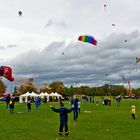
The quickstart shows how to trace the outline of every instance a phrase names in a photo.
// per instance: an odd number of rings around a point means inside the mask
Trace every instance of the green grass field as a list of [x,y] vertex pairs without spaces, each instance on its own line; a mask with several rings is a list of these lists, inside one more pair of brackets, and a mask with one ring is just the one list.
[[[15,114],[10,114],[6,107],[5,102],[0,102],[0,140],[66,140],[64,139],[71,140],[127,140],[140,140],[140,100],[121,100],[121,104],[118,108],[113,100],[112,102],[112,106],[103,106],[101,101],[97,107],[95,103],[85,103],[84,100],[81,104],[81,113],[77,121],[74,126],[73,113],[72,111],[69,115],[69,121],[68,123],[70,135],[68,136],[58,136],[59,120],[59,114],[55,113],[49,108],[49,104],[41,104],[40,111],[36,111],[33,102],[32,105],[32,112],[28,113],[27,110],[26,104],[22,104],[16,103],[15,106]],[[136,116],[138,117],[134,121],[131,116],[130,107],[133,103],[136,107]],[[68,102],[64,102],[66,107],[70,108],[70,104]],[[59,107],[59,103],[53,103],[54,107]]]

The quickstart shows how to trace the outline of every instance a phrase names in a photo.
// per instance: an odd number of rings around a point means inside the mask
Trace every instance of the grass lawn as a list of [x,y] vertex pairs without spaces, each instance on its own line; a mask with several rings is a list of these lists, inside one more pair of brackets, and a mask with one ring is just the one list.
[[[112,102],[112,106],[103,106],[100,101],[98,106],[94,103],[85,103],[84,100],[81,104],[81,112],[77,121],[74,126],[73,113],[72,111],[69,115],[69,121],[68,123],[70,134],[69,136],[58,136],[59,120],[59,114],[54,112],[49,108],[49,104],[41,104],[40,111],[36,111],[33,102],[32,105],[32,112],[28,113],[27,110],[26,104],[22,104],[16,103],[15,106],[15,114],[10,114],[9,110],[6,110],[5,102],[0,102],[0,140],[66,140],[64,139],[71,140],[140,140],[140,100],[129,99],[127,100],[121,100],[121,104],[118,108],[113,100]],[[133,103],[136,107],[136,116],[138,117],[134,121],[131,116],[130,107]],[[70,104],[68,102],[64,102],[66,107],[70,108]],[[54,107],[59,107],[59,103],[53,103]]]

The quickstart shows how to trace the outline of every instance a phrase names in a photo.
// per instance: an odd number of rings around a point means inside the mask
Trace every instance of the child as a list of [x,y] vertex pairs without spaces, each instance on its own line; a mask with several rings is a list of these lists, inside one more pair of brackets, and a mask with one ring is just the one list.
[[131,107],[131,111],[133,119],[135,119],[136,108],[133,104]]
[[27,105],[28,112],[31,112],[31,101],[29,101],[28,100]]
[[73,109],[74,108],[69,109],[65,107],[64,106],[64,101],[62,100],[60,100],[60,107],[61,108],[57,109],[53,107],[51,106],[53,105],[50,105],[51,109],[55,112],[60,113],[60,124],[59,131],[59,135],[62,135],[63,131],[63,127],[65,127],[65,134],[67,137],[69,133],[68,130],[68,113],[70,113]]

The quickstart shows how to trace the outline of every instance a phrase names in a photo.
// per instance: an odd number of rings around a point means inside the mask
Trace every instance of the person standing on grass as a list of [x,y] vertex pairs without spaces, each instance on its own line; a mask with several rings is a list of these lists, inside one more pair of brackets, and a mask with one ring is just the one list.
[[80,114],[80,109],[81,103],[79,99],[78,104],[78,110]]
[[10,99],[11,99],[10,95],[8,94],[6,98],[6,109],[9,109],[10,108],[10,104],[8,103],[10,103]]
[[67,109],[69,108],[64,107],[64,100],[60,100],[60,108],[57,109],[55,108],[51,105],[50,104],[51,109],[55,112],[60,113],[60,124],[59,131],[59,135],[62,135],[63,131],[63,128],[65,128],[65,134],[67,137],[69,133],[68,128],[68,113],[70,113],[73,109],[74,108]]
[[133,119],[137,118],[135,117],[136,109],[135,105],[132,105],[131,108],[131,112]]
[[15,103],[14,98],[11,98],[10,101],[10,114],[13,114],[14,112],[14,105]]
[[28,112],[31,112],[31,101],[29,101],[28,100],[27,105]]
[[73,99],[72,105],[73,109],[74,119],[75,122],[78,118],[78,103],[79,99],[75,98],[76,99]]
[[40,98],[38,96],[35,100],[36,111],[37,110],[39,110],[40,102]]

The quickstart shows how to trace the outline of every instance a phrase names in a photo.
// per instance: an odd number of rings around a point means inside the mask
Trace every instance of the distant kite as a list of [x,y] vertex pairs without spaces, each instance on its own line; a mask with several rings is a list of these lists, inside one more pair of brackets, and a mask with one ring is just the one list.
[[105,11],[107,5],[105,3],[104,8]]
[[81,41],[93,44],[93,45],[97,45],[97,41],[93,38],[95,37],[84,35],[80,36],[79,36],[78,40]]
[[112,25],[113,26],[115,26],[114,22]]
[[12,69],[10,67],[6,66],[1,66],[0,69],[0,76],[4,77],[10,81],[14,81],[14,78],[12,76]]
[[18,13],[19,16],[22,16],[22,12],[20,10]]
[[123,74],[120,74],[121,77],[123,81],[126,81],[127,80]]
[[140,62],[140,58],[136,57],[136,63],[139,63]]
[[127,42],[127,40],[124,41]]

